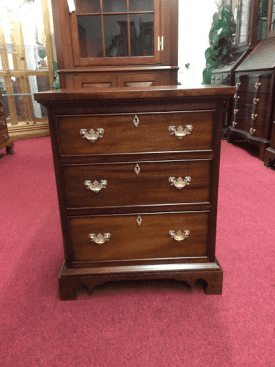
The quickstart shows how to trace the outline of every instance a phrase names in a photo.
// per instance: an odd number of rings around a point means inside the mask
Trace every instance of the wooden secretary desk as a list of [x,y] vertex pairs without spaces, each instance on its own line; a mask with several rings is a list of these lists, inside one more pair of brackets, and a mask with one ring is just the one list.
[[178,57],[178,0],[74,0],[75,8],[70,8],[66,0],[52,0],[55,40],[61,88],[83,88],[87,89],[96,88],[145,86],[156,85],[177,85]]

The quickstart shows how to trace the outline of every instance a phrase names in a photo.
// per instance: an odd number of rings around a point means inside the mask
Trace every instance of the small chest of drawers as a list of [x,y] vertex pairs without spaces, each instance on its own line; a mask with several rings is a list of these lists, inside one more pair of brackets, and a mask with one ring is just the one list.
[[14,143],[10,140],[7,127],[5,112],[4,107],[4,103],[3,103],[1,91],[0,92],[0,150],[4,148],[6,149],[6,153],[8,154],[12,154],[14,153],[13,149]]
[[103,91],[65,91],[40,93],[35,98],[47,107],[48,112],[63,235],[65,260],[59,276],[60,300],[74,299],[78,288],[86,286],[90,291],[97,285],[110,281],[172,278],[188,282],[192,286],[196,281],[201,282],[207,294],[220,294],[222,290],[222,270],[215,257],[216,220],[221,128],[224,101],[233,96],[236,87],[222,87],[188,88],[174,87],[122,88]]

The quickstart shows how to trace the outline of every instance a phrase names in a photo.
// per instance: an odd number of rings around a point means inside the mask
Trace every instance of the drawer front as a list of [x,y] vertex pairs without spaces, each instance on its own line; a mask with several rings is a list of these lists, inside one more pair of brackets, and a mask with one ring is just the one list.
[[9,138],[8,136],[8,132],[6,128],[2,130],[0,130],[0,144],[7,142]]
[[[68,218],[72,245],[74,261],[92,261],[144,259],[207,256],[208,212],[188,212],[186,213],[152,214],[129,215],[82,217]],[[138,218],[141,223],[139,226],[137,222]],[[100,233],[102,237],[98,236]]]
[[[58,116],[57,121],[61,155],[87,155],[128,153],[149,152],[174,151],[197,150],[212,149],[213,141],[212,136],[214,111],[200,111],[157,113],[117,114],[110,115],[64,116]],[[94,142],[88,139],[93,135],[91,128],[94,132]],[[186,128],[186,125],[191,126],[191,131]],[[87,135],[90,131],[91,135]]]
[[211,160],[190,160],[168,161],[108,164],[70,165],[63,166],[67,204],[67,208],[106,207],[150,205],[180,203],[190,203],[209,202],[209,193]]

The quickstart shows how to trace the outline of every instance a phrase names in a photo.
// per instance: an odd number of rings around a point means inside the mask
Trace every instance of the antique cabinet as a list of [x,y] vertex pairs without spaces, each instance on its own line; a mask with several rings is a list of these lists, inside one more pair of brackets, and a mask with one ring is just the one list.
[[264,39],[239,66],[236,70],[235,80],[236,80],[237,93],[234,97],[234,107],[232,120],[232,124],[228,131],[228,141],[230,142],[232,138],[237,137],[256,145],[259,147],[259,158],[263,161],[266,148],[270,145],[271,131],[274,107],[274,79],[275,57],[275,37]]
[[[262,23],[259,12],[259,8],[263,8],[258,6],[265,0],[228,0],[226,3],[230,6],[229,17],[229,32],[228,37],[230,38],[231,44],[230,52],[224,57],[219,66],[212,72],[211,81],[211,85],[229,85],[233,86],[235,83],[235,71],[238,66],[249,54],[258,43],[262,36],[263,30],[261,34],[258,29]],[[225,140],[227,136],[227,131],[232,119],[233,101],[232,99],[225,103],[224,114],[222,126],[222,136]],[[235,33],[231,33],[232,28],[235,28]]]
[[47,107],[48,112],[61,219],[65,260],[59,276],[60,300],[75,299],[78,288],[85,287],[91,290],[97,285],[108,281],[174,278],[188,282],[191,286],[200,281],[208,294],[220,294],[222,290],[222,270],[215,256],[216,221],[220,149],[220,127],[224,100],[233,96],[236,87],[225,87],[183,88],[179,86],[161,86],[163,87],[123,88],[64,90],[36,94],[35,99]]
[[12,140],[10,140],[7,126],[5,113],[4,106],[2,99],[1,89],[0,91],[0,150],[4,148],[6,149],[6,153],[9,154],[13,154],[14,152],[13,150],[14,144]]
[[124,87],[177,84],[178,58],[177,54],[178,32],[178,0],[74,0],[75,7],[67,6],[73,1],[61,0],[52,0],[56,50],[61,88],[90,88]]

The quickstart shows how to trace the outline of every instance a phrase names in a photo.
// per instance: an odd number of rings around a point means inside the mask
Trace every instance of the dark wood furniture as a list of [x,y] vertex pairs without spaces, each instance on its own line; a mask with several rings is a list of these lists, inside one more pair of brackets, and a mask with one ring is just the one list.
[[[13,154],[14,152],[13,150],[14,144],[12,140],[10,140],[7,126],[6,119],[2,97],[1,90],[0,91],[0,150],[4,148],[6,149],[6,153],[9,154]],[[1,157],[1,152],[0,155]]]
[[266,148],[270,145],[272,121],[273,121],[274,101],[274,87],[275,51],[275,37],[264,39],[239,66],[236,70],[235,80],[236,80],[237,93],[234,98],[234,106],[232,124],[229,128],[228,133],[228,140],[229,142],[236,137],[253,144],[259,146],[259,158],[263,161]]
[[270,146],[266,148],[264,158],[264,166],[269,167],[275,167],[275,108],[274,110],[273,121],[272,125],[272,129],[270,142]]
[[[232,22],[236,23],[236,33],[233,34],[229,33],[228,36],[232,42],[232,46],[229,53],[223,58],[219,67],[212,72],[211,81],[211,85],[235,85],[235,70],[240,64],[250,53],[259,42],[264,32],[263,30],[262,19],[258,11],[259,7],[259,3],[262,3],[262,0],[227,0],[230,6],[229,29],[232,29]],[[224,114],[222,126],[222,138],[227,139],[227,131],[232,119],[233,99],[232,99],[225,102],[224,110]]]
[[202,283],[207,294],[220,294],[222,290],[222,270],[215,257],[215,243],[220,144],[220,127],[224,100],[231,97],[235,91],[235,87],[211,87],[187,89],[175,86],[141,88],[110,88],[105,91],[66,90],[36,94],[35,99],[47,107],[49,120],[64,243],[65,260],[59,276],[60,300],[75,299],[77,288],[86,287],[91,290],[97,285],[109,281],[141,279],[172,278],[189,282],[191,286],[197,281]]
[[70,12],[66,0],[52,0],[56,50],[61,88],[89,88],[124,87],[177,84],[178,58],[178,0],[93,0],[75,0],[75,11]]

